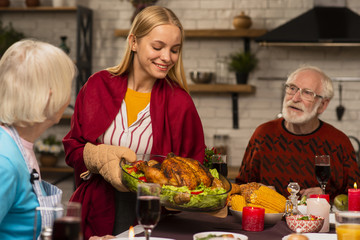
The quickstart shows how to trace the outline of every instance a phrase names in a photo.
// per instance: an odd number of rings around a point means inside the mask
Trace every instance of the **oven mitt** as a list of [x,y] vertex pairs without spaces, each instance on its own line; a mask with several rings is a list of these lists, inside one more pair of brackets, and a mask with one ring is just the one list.
[[83,153],[84,162],[86,166],[90,173],[101,174],[103,178],[119,191],[125,192],[129,190],[121,183],[121,177],[122,171],[120,165],[120,161],[123,157],[127,162],[135,162],[137,158],[135,153],[130,149],[126,147],[116,146],[103,144],[97,145],[87,143],[84,148]]

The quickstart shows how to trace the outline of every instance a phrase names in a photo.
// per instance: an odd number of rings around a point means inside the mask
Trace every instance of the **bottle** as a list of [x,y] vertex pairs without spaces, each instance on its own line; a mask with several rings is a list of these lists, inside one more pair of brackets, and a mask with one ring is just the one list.
[[68,54],[70,53],[70,49],[67,45],[66,40],[67,40],[67,36],[62,36],[60,37],[61,41],[61,44],[60,42],[59,48],[61,48],[64,52]]

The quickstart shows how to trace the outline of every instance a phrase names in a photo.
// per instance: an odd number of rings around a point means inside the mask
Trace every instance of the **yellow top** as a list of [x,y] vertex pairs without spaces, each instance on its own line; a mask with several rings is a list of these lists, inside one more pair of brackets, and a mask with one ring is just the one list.
[[151,92],[147,93],[145,93],[137,92],[129,88],[128,88],[124,98],[126,105],[127,112],[128,126],[129,126],[137,120],[137,116],[139,112],[143,110],[149,103],[150,102]]

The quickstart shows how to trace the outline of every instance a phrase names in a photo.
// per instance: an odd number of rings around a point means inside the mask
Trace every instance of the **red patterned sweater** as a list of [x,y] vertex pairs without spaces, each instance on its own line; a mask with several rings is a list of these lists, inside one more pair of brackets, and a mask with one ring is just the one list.
[[330,125],[322,121],[318,129],[311,133],[306,135],[295,135],[287,131],[284,126],[284,119],[280,118],[260,125],[255,131],[248,144],[238,176],[236,178],[236,183],[260,182],[266,185],[271,185],[275,187],[277,191],[286,197],[289,195],[286,188],[289,182],[298,182],[302,189],[320,186],[315,177],[314,158],[315,155],[326,154],[331,156],[331,177],[327,185],[326,190],[332,200],[337,195],[343,193],[347,194],[347,188],[353,186],[354,182],[359,181],[360,174],[356,161],[354,149],[348,137],[342,132]]

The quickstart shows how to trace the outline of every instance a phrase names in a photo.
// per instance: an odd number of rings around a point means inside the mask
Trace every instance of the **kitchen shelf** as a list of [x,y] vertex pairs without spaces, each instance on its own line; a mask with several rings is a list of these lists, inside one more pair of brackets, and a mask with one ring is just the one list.
[[59,173],[73,173],[73,168],[68,167],[64,166],[66,167],[40,167],[40,171],[42,172]]
[[256,89],[254,86],[245,84],[239,84],[235,85],[231,84],[190,84],[189,83],[188,88],[191,93],[236,93],[249,94],[254,93]]
[[76,82],[76,96],[80,89],[85,83],[92,73],[92,45],[93,13],[92,9],[78,5],[73,7],[55,7],[49,6],[27,7],[5,7],[0,8],[0,13],[7,14],[25,13],[33,14],[56,13],[75,13],[77,22],[76,35],[76,63],[78,70],[78,74]]
[[[267,31],[264,29],[197,29],[195,30],[185,30],[185,37],[188,38],[253,38],[258,37],[265,34]],[[129,29],[116,29],[114,32],[114,36],[117,37],[127,37],[128,33],[129,33]]]
[[232,106],[233,122],[233,126],[234,130],[239,128],[238,109],[238,95],[241,94],[251,94],[255,93],[256,89],[254,86],[246,84],[235,84],[237,85],[229,84],[189,84],[188,87],[190,93],[217,93],[215,94],[224,93],[230,93],[232,96]]
[[73,180],[73,186],[74,192],[76,188],[75,183],[74,172],[73,168],[65,166],[60,167],[44,167],[40,166],[40,170],[42,177],[45,177],[46,179],[46,174],[50,174],[53,178],[54,176],[54,174],[60,174],[61,177],[51,183],[54,185],[56,185],[70,178],[74,179]]
[[44,6],[40,6],[38,7],[8,7],[6,8],[2,7],[0,8],[0,12],[75,12],[77,11],[77,7],[58,7]]

